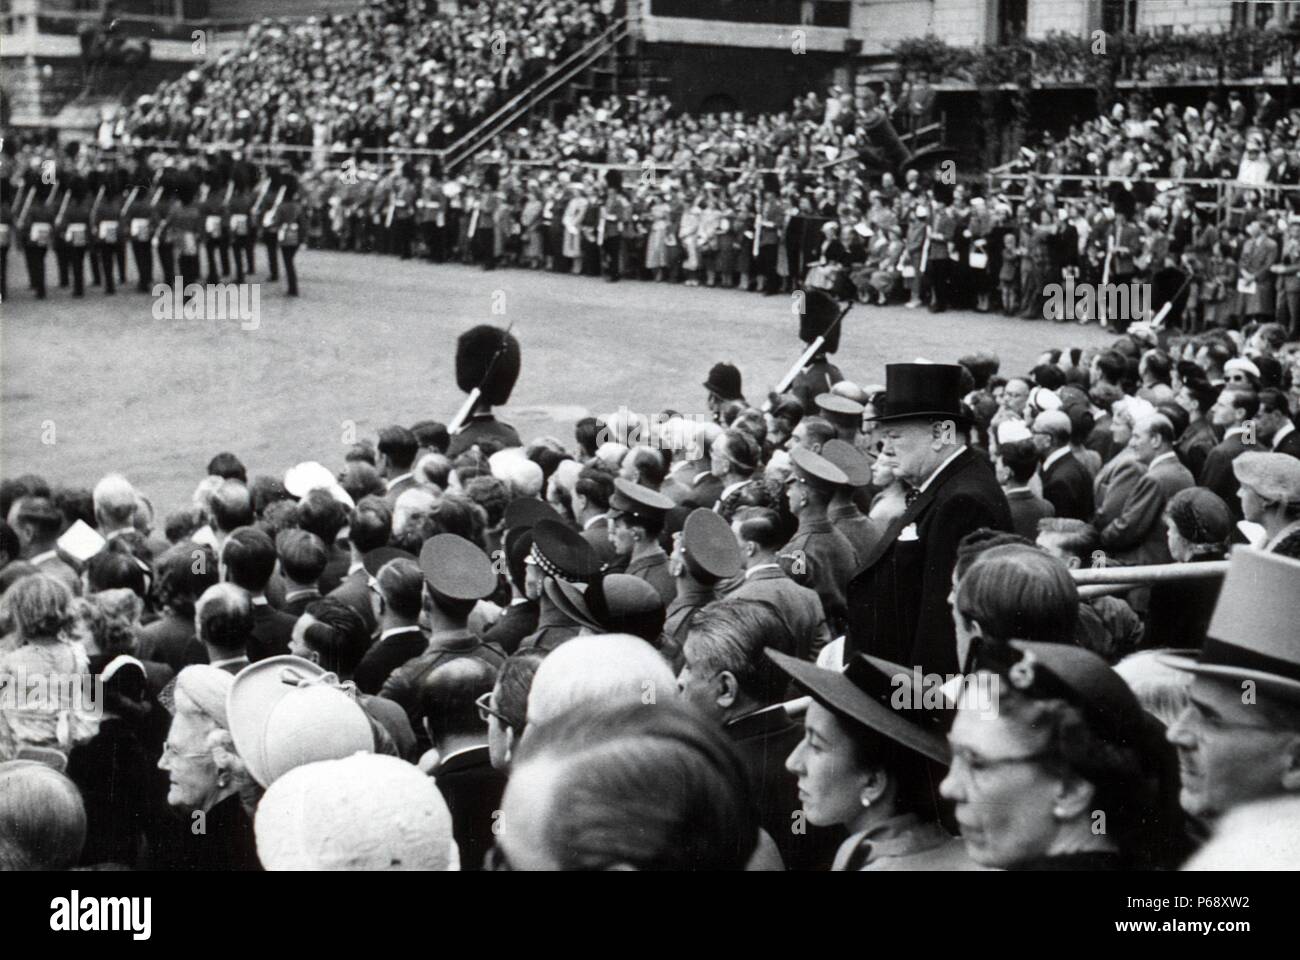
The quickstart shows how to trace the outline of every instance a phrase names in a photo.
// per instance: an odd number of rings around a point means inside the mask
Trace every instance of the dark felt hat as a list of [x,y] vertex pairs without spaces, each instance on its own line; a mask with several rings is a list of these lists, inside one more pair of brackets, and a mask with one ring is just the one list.
[[418,562],[418,558],[406,551],[398,548],[387,546],[383,546],[365,553],[362,557],[362,564],[367,574],[372,577],[377,576],[378,572],[388,563],[396,559],[406,559]]
[[952,757],[942,728],[946,711],[938,709],[926,709],[920,692],[912,690],[916,674],[907,667],[863,654],[852,657],[843,671],[825,669],[798,658],[767,648],[766,655],[801,688],[823,706],[839,715],[879,733],[929,759],[945,765],[950,763]]
[[508,401],[521,369],[521,352],[518,340],[506,330],[490,325],[479,325],[465,332],[458,338],[455,360],[457,386],[466,394],[479,387],[482,398],[491,405],[502,405]]
[[478,600],[489,596],[498,588],[498,580],[487,555],[473,543],[455,534],[443,533],[430,538],[423,545],[419,560],[420,568],[431,591],[453,600]]
[[509,503],[504,513],[504,529],[509,530],[521,528],[531,528],[538,522],[545,519],[561,521],[563,517],[547,503],[534,497],[519,497]]
[[742,381],[741,374],[738,368],[728,363],[719,362],[712,367],[706,380],[703,384],[704,387],[724,400],[743,400]]
[[877,421],[889,421],[913,418],[949,418],[965,423],[968,414],[963,410],[961,398],[961,366],[953,364],[901,363],[886,365],[886,393],[878,407]]
[[837,438],[833,438],[822,445],[821,456],[840,469],[847,477],[849,486],[860,487],[869,485],[872,481],[872,470],[870,461],[863,453],[851,444]]
[[790,453],[790,459],[793,466],[795,477],[821,489],[828,490],[838,486],[848,484],[848,478],[842,470],[827,459],[803,446],[797,446]]

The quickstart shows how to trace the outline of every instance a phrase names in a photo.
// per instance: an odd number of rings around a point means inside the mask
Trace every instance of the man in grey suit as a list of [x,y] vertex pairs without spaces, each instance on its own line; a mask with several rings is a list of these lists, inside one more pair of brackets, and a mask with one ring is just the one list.
[[1132,489],[1119,515],[1100,530],[1102,547],[1123,563],[1133,565],[1171,563],[1172,559],[1168,548],[1163,517],[1166,504],[1178,492],[1196,484],[1189,470],[1178,461],[1174,445],[1174,427],[1162,413],[1145,417],[1135,425],[1131,446],[1138,461],[1146,465],[1145,472]]

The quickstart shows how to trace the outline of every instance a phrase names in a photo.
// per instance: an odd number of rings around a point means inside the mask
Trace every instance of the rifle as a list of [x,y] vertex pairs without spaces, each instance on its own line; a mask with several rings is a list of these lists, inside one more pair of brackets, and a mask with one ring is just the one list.
[[233,195],[234,185],[233,179],[228,182],[227,189],[222,203],[223,207],[228,207]]
[[479,384],[469,394],[466,400],[458,411],[448,427],[449,434],[454,435],[461,431],[465,422],[478,402],[481,395],[481,386],[487,382],[491,375],[496,362],[506,349],[508,338],[514,324],[513,319],[502,337],[500,345],[490,361]]
[[[840,312],[836,319],[829,325],[824,333],[816,338],[800,356],[778,383],[773,392],[773,396],[783,393],[788,389],[798,375],[810,362],[824,344],[826,338],[851,310],[855,304],[851,301]],[[763,413],[769,412],[772,406],[771,395],[762,408]]]
[[757,257],[759,253],[761,231],[762,219],[762,197],[760,193],[756,202],[756,211],[754,229],[754,237],[751,252],[752,257]]
[[263,219],[263,226],[268,228],[274,224],[274,219],[282,202],[287,189],[287,185],[279,187],[274,203]]
[[394,188],[390,191],[390,195],[386,210],[384,223],[386,229],[391,228],[397,202],[397,188],[394,184]]
[[106,185],[101,185],[98,189],[96,196],[91,207],[88,219],[89,223],[94,224],[96,214],[106,191]]
[[[1103,266],[1101,285],[1103,292],[1109,283],[1111,261],[1115,246],[1115,235],[1113,231],[1107,240],[1107,250]],[[1105,314],[1105,295],[1097,298],[1098,308],[1098,323],[1105,326],[1109,320]]]
[[597,246],[603,247],[606,227],[607,209],[606,205],[602,203],[599,213],[599,218],[596,241]]
[[71,196],[70,191],[65,194],[55,218],[54,223],[56,230],[61,226],[69,204]]
[[36,188],[34,185],[28,189],[27,194],[20,209],[18,217],[15,222],[20,232],[25,228],[25,220],[29,212],[32,203],[36,194]]
[[1153,331],[1158,331],[1162,328],[1163,322],[1183,292],[1190,284],[1194,278],[1194,275],[1189,275],[1174,295],[1160,310],[1152,319],[1150,326]]
[[931,239],[931,226],[927,223],[925,230],[925,236],[923,241],[922,250],[919,268],[919,273],[924,274],[928,261],[928,256]]
[[126,199],[119,213],[119,219],[125,218],[127,211],[133,203],[139,191],[139,186],[132,188],[128,194]]

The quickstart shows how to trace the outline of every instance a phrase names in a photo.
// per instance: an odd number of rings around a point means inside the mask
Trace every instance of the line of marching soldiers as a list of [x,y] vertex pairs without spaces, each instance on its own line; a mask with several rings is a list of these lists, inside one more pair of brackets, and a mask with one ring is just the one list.
[[141,163],[134,172],[110,166],[84,173],[60,172],[52,165],[27,171],[19,183],[0,181],[0,298],[7,299],[9,246],[21,248],[31,289],[41,300],[47,296],[47,259],[54,252],[59,287],[72,287],[72,296],[84,296],[87,261],[92,283],[110,295],[127,285],[128,259],[135,261],[137,291],[151,294],[155,281],[169,284],[179,277],[182,285],[225,282],[228,277],[241,284],[257,273],[255,252],[259,243],[265,248],[268,280],[278,283],[282,261],[289,296],[299,295],[294,259],[307,234],[307,213],[298,200],[298,182],[292,172],[271,166],[262,172],[251,164],[239,162],[229,166],[149,168]]

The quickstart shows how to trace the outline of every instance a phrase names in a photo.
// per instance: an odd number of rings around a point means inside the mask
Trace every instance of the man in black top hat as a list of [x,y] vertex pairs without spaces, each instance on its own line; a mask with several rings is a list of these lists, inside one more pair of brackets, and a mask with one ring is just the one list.
[[455,360],[457,386],[465,393],[480,389],[480,397],[465,422],[452,438],[446,455],[453,459],[480,441],[489,440],[502,447],[517,447],[523,444],[514,428],[495,419],[491,407],[506,404],[521,371],[521,352],[518,340],[507,331],[490,325],[479,325],[467,331],[458,338]]
[[967,424],[960,401],[960,367],[954,364],[889,364],[882,413],[876,419],[885,455],[898,458],[900,475],[909,488],[905,512],[887,528],[865,558],[848,587],[849,626],[845,657],[863,652],[944,675],[958,672],[956,644],[948,598],[958,542],[965,534],[982,527],[1011,531],[1012,523],[1007,501],[986,458],[967,446]]

